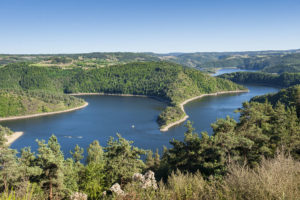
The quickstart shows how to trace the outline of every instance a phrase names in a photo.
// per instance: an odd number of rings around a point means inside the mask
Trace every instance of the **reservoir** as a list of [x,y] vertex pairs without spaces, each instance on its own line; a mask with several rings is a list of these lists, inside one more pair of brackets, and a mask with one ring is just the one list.
[[[105,146],[107,141],[111,136],[116,137],[116,133],[120,133],[125,139],[134,141],[133,145],[146,149],[154,150],[158,148],[161,151],[164,146],[170,147],[169,142],[172,138],[183,140],[186,129],[184,126],[185,122],[171,128],[166,132],[160,132],[156,119],[160,112],[166,107],[165,103],[150,98],[140,97],[99,96],[81,96],[90,104],[86,107],[72,112],[35,118],[18,120],[14,121],[1,122],[1,125],[9,127],[14,131],[23,131],[25,134],[10,146],[18,150],[30,145],[33,151],[37,151],[37,146],[36,139],[43,140],[47,140],[52,134],[56,135],[63,151],[66,157],[70,156],[69,151],[74,148],[76,144],[86,149],[93,140],[98,140],[102,146]],[[185,105],[185,111],[190,116],[188,120],[192,121],[197,132],[206,131],[211,135],[212,131],[210,124],[214,122],[219,118],[223,118],[228,115],[238,120],[239,114],[234,112],[236,109],[241,107],[243,102],[250,100],[254,96],[261,95],[278,91],[278,88],[254,85],[244,85],[251,91],[248,93],[225,94],[217,96],[207,96],[189,103]]]

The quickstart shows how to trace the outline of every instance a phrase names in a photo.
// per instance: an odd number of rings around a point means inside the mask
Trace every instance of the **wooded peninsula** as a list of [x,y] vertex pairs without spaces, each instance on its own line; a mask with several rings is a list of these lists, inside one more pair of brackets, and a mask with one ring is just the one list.
[[163,131],[170,124],[183,119],[186,115],[180,104],[186,100],[192,98],[205,94],[220,92],[246,91],[244,87],[224,79],[212,77],[195,69],[179,66],[181,65],[165,62],[136,62],[123,65],[118,65],[104,68],[90,69],[64,69],[52,67],[43,67],[31,66],[27,63],[10,64],[0,69],[0,85],[2,90],[0,96],[3,100],[0,106],[0,116],[4,118],[7,117],[57,111],[60,110],[66,110],[84,105],[84,101],[66,94],[87,93],[122,94],[142,95],[159,98],[167,102],[168,106],[158,117],[157,121]]

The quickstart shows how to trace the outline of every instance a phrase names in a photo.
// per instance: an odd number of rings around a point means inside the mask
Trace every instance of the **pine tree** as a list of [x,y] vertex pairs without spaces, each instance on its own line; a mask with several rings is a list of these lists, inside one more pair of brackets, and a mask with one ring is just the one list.
[[103,148],[100,146],[99,141],[96,140],[92,142],[89,146],[87,150],[88,155],[87,156],[87,162],[88,164],[92,162],[99,163],[104,163],[104,155]]
[[6,147],[2,147],[1,149],[0,147],[0,191],[6,191],[17,185],[18,182],[21,175],[20,172],[16,154],[17,154],[17,151]]
[[87,151],[88,153],[87,160],[87,164],[80,172],[80,179],[79,181],[80,185],[80,189],[84,191],[91,199],[97,199],[101,198],[102,194],[102,193],[107,187],[107,185],[105,181],[105,176],[104,167],[105,163],[104,152],[102,148],[97,140],[94,140],[89,146]]
[[155,162],[153,156],[153,152],[150,150],[148,150],[146,154],[147,154],[146,161],[145,163],[147,167],[147,169],[149,169],[153,170],[153,168],[155,164]]
[[64,166],[64,158],[59,145],[56,137],[53,134],[49,139],[48,144],[46,144],[44,140],[41,141],[37,140],[39,146],[38,151],[37,160],[38,166],[42,169],[42,173],[40,177],[40,182],[43,188],[48,194],[48,198],[51,200],[55,198],[62,198],[64,195],[65,186],[64,183],[64,176],[63,172]]
[[75,191],[79,191],[79,187],[78,184],[81,177],[79,177],[79,172],[82,170],[83,166],[82,164],[78,162],[76,164],[73,159],[69,158],[65,160],[63,164],[63,169],[62,169],[64,177],[63,181],[66,189],[65,192],[67,196],[69,196]]
[[19,159],[20,167],[20,171],[22,175],[21,178],[21,184],[23,184],[22,188],[24,191],[22,192],[25,192],[25,190],[28,186],[28,183],[30,183],[30,181],[34,181],[38,180],[35,178],[41,176],[42,170],[39,166],[37,166],[35,153],[31,152],[31,148],[30,147],[26,147],[21,150],[21,156]]
[[86,165],[80,174],[79,185],[80,183],[80,190],[84,191],[84,193],[86,193],[90,199],[101,199],[102,197],[102,192],[106,190],[107,188],[111,186],[112,185],[107,185],[107,183],[105,179],[106,178],[104,168],[104,163],[100,162],[90,162],[90,163]]
[[116,141],[112,136],[107,145],[104,149],[106,150],[105,155],[107,162],[105,167],[105,171],[107,174],[107,182],[111,184],[117,182],[122,185],[128,182],[132,177],[133,173],[140,173],[145,168],[145,164],[143,162],[140,158],[140,155],[146,154],[145,150],[135,147],[130,144],[134,143],[125,139],[119,134],[117,134],[118,139]]
[[79,160],[82,160],[84,158],[83,153],[84,153],[84,149],[80,147],[79,147],[78,143],[75,147],[73,153],[71,150],[70,153],[72,156],[75,162],[76,163],[81,161]]
[[154,159],[154,163],[155,169],[156,171],[159,167],[160,163],[160,157],[158,149],[157,148],[155,154]]

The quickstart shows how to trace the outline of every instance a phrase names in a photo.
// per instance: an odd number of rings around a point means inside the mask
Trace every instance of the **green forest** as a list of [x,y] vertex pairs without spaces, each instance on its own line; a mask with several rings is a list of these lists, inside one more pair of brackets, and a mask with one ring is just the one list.
[[52,93],[40,91],[35,91],[13,90],[8,90],[2,89],[0,92],[0,117],[20,116],[47,112],[62,111],[67,109],[74,108],[80,106],[84,104],[84,100],[63,94]]
[[[0,198],[5,199],[19,198],[28,199],[70,199],[70,197],[87,195],[89,199],[189,199],[299,199],[300,195],[300,134],[300,122],[294,105],[288,105],[278,102],[274,105],[268,102],[261,103],[252,101],[244,103],[242,108],[238,110],[240,117],[238,122],[231,118],[220,119],[211,125],[213,129],[213,136],[208,136],[207,132],[196,133],[191,122],[187,123],[184,141],[170,140],[171,148],[165,148],[161,157],[158,151],[154,152],[135,147],[132,141],[128,141],[118,134],[116,139],[112,137],[105,145],[102,141],[93,141],[86,150],[76,145],[71,153],[73,157],[65,159],[59,143],[54,135],[47,141],[37,141],[39,147],[37,152],[32,152],[29,147],[22,149],[18,157],[16,151],[5,145],[3,136],[10,131],[6,128],[0,127],[0,164],[2,168],[0,172]],[[87,157],[83,157],[83,152],[87,150]],[[275,95],[283,95],[282,91]]]
[[287,107],[295,107],[297,112],[298,117],[300,117],[300,85],[296,85],[281,90],[277,93],[273,94],[268,94],[260,96],[257,96],[251,99],[250,101],[254,101],[262,103],[267,102],[271,103],[274,107],[276,104],[276,103],[280,101],[282,103]]
[[283,73],[279,75],[278,74],[274,74],[259,72],[234,72],[236,73],[223,74],[218,77],[223,78],[224,78],[232,81],[237,83],[246,84],[260,84],[273,86],[282,87],[287,87],[292,86],[298,84],[300,84],[300,73]]
[[123,94],[144,95],[156,97],[168,102],[169,106],[162,112],[157,121],[161,127],[182,118],[185,114],[179,107],[180,103],[189,98],[204,94],[225,91],[242,90],[244,87],[224,79],[212,77],[195,69],[179,66],[181,65],[165,62],[136,62],[133,63],[102,68],[90,69],[67,69],[31,66],[29,63],[22,63],[10,64],[0,69],[0,85],[1,89],[13,90],[37,91],[45,91],[59,94],[60,95],[74,93],[104,93]]

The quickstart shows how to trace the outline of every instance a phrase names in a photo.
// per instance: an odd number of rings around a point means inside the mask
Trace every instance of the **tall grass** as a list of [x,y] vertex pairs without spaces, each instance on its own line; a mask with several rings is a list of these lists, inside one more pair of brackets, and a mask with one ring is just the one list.
[[127,195],[123,197],[115,197],[115,199],[154,199],[191,200],[205,199],[210,200],[238,200],[243,199],[260,200],[291,200],[300,199],[300,162],[293,160],[290,156],[286,156],[282,153],[280,153],[273,159],[269,160],[263,159],[260,165],[254,169],[249,169],[248,167],[235,164],[230,164],[228,175],[221,180],[219,179],[204,180],[200,173],[193,174],[187,173],[182,173],[178,171],[169,176],[167,183],[159,182],[159,190],[144,190],[135,184],[128,184],[125,189]]
[[295,161],[290,157],[286,157],[283,153],[279,153],[275,159],[269,160],[264,159],[259,167],[253,170],[243,166],[233,165],[230,166],[230,174],[225,178],[225,184],[222,189],[226,192],[226,196],[232,199],[290,199],[300,199],[300,165],[299,161]]
[[0,200],[32,200],[33,198],[33,193],[35,189],[34,186],[32,186],[29,184],[25,192],[23,193],[25,194],[18,194],[21,192],[17,192],[13,189],[9,191],[6,191],[0,194]]

